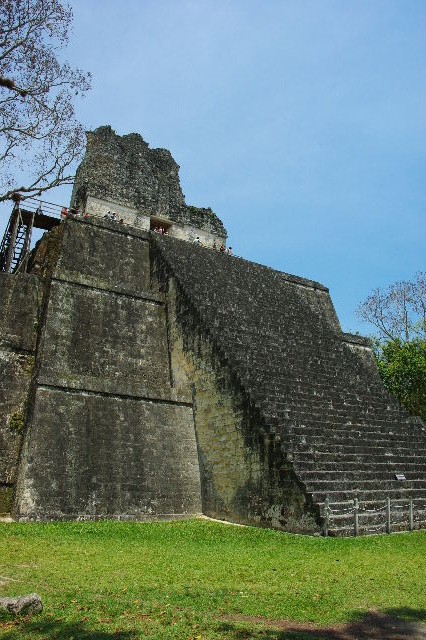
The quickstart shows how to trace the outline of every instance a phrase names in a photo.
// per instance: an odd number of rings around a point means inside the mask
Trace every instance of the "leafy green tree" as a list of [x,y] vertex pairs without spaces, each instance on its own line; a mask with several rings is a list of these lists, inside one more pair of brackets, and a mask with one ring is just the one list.
[[357,310],[358,316],[375,327],[377,332],[373,339],[373,348],[381,377],[390,392],[411,414],[421,416],[426,422],[426,273],[418,273],[413,281],[397,282],[384,290],[376,289]]
[[410,342],[403,342],[397,339],[388,341],[375,350],[377,362],[380,374],[386,386],[390,392],[411,414],[420,416],[426,422],[426,341],[418,339]]

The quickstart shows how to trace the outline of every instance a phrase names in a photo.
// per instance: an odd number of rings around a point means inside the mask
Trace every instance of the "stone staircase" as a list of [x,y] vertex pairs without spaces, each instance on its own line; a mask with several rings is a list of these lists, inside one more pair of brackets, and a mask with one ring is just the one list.
[[[331,534],[352,534],[354,530],[354,499],[359,500],[359,533],[383,532],[386,528],[386,508],[387,498],[391,499],[391,531],[409,529],[409,503],[413,499],[413,527],[426,528],[426,440],[424,427],[420,424],[408,424],[401,433],[382,430],[366,431],[357,424],[350,433],[341,429],[330,429],[322,431],[317,426],[309,431],[294,427],[289,429],[288,440],[292,450],[291,456],[297,473],[302,479],[308,491],[324,516],[326,497],[330,503],[331,514],[329,528]],[[396,474],[403,474],[406,480],[396,481]]]
[[[154,248],[176,280],[206,333],[219,350],[238,381],[262,416],[265,431],[281,448],[284,460],[291,465],[300,483],[304,486],[308,502],[313,501],[319,523],[324,526],[326,499],[331,510],[328,528],[331,535],[351,535],[354,530],[353,500],[359,500],[359,533],[383,532],[386,522],[387,498],[391,500],[391,530],[409,529],[409,501],[414,500],[414,528],[426,528],[426,430],[420,419],[410,417],[390,396],[382,385],[371,353],[359,339],[359,345],[349,345],[341,330],[326,288],[317,283],[274,271],[262,266],[168,238],[153,238]],[[405,475],[405,480],[396,480],[396,473]]]

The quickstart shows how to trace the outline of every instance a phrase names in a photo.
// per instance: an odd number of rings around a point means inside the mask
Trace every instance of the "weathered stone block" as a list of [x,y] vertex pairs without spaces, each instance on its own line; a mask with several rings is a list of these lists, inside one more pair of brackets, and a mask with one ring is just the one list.
[[35,276],[24,274],[12,274],[0,273],[0,342],[10,349],[29,351],[34,349],[37,336],[39,307],[41,303],[42,289],[39,279]]
[[35,359],[29,355],[19,354],[9,351],[0,350],[0,482],[13,483],[15,479],[21,442],[25,427],[27,407],[27,397]]
[[39,377],[40,383],[131,396],[169,397],[169,368],[164,307],[156,302],[60,282],[52,282],[49,303],[43,337],[43,351]]
[[17,514],[22,519],[59,519],[105,517],[127,517],[140,518],[164,515],[195,514],[201,512],[198,463],[191,407],[177,404],[133,400],[45,388],[38,388],[34,411],[34,418],[24,449],[18,489]]
[[148,234],[142,231],[121,226],[116,223],[97,221],[74,220],[70,219],[64,225],[64,231],[60,256],[54,274],[55,278],[67,280],[97,288],[136,295],[149,290],[149,255]]

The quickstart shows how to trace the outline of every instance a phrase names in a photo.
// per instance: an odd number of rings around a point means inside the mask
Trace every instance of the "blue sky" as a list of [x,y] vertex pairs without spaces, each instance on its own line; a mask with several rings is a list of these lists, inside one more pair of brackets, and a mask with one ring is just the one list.
[[[188,205],[211,206],[228,228],[229,242],[236,254],[287,272],[317,280],[328,286],[344,331],[371,332],[355,316],[355,308],[376,287],[411,278],[420,270],[424,270],[426,189],[425,184],[426,154],[426,2],[422,0],[173,0],[72,0],[74,29],[66,57],[72,64],[93,72],[93,89],[76,111],[89,130],[108,123],[120,134],[139,131],[151,147],[167,147],[181,167],[181,181]],[[69,200],[69,189],[45,197],[59,203]]]

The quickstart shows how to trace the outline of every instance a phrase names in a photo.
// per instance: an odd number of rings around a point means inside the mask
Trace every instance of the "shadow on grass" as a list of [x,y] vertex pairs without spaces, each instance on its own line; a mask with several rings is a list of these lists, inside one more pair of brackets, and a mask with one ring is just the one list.
[[[390,609],[383,612],[370,612],[355,615],[353,621],[344,625],[333,625],[326,628],[306,623],[300,623],[284,620],[272,620],[260,617],[237,615],[223,617],[220,626],[213,625],[214,631],[221,633],[221,637],[231,640],[384,640],[426,640],[426,624],[422,621],[426,620],[426,610],[417,610],[406,608]],[[48,638],[52,640],[136,640],[141,637],[140,631],[102,631],[91,629],[88,622],[71,623],[60,620],[49,620],[33,618],[16,618],[4,624],[4,618],[0,617],[0,635],[8,640],[40,640]]]
[[67,623],[60,620],[37,620],[37,615],[30,620],[23,618],[14,618],[12,622],[9,617],[8,624],[4,624],[5,620],[2,616],[0,620],[0,633],[6,633],[3,637],[9,640],[24,640],[27,638],[33,640],[37,640],[37,638],[47,638],[55,640],[134,640],[140,636],[135,632],[122,631],[104,632],[91,629],[83,623]]
[[[369,612],[355,616],[354,621],[344,625],[333,625],[326,628],[313,625],[283,620],[270,620],[261,617],[239,616],[226,616],[226,622],[219,628],[222,632],[227,634],[226,637],[236,640],[263,638],[267,640],[426,640],[426,624],[422,621],[426,620],[426,610],[417,610],[406,608],[390,609],[383,612]],[[240,628],[243,623],[245,628]]]

